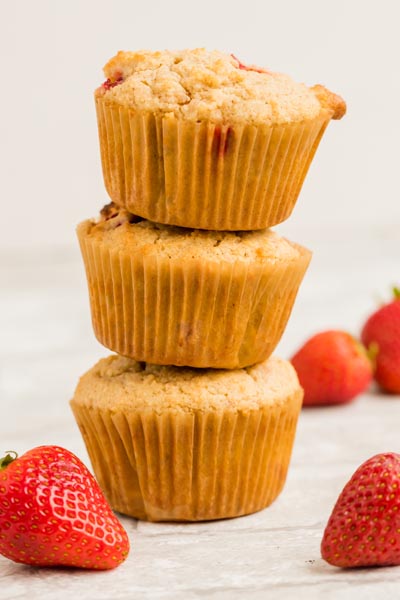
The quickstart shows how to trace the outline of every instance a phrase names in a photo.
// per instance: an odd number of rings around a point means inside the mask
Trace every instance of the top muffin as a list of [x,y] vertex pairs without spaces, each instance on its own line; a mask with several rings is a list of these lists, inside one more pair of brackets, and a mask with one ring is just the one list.
[[321,86],[308,87],[301,83],[297,83],[288,76],[255,66],[246,66],[233,55],[202,49],[176,51],[154,51],[120,52],[108,62],[104,68],[106,82],[96,90],[96,95],[118,105],[132,107],[139,111],[148,111],[165,114],[169,113],[189,121],[211,121],[217,123],[239,123],[245,121],[252,124],[277,124],[303,121],[317,117],[321,111],[328,110],[332,113],[332,118],[340,118],[345,113],[345,102]]

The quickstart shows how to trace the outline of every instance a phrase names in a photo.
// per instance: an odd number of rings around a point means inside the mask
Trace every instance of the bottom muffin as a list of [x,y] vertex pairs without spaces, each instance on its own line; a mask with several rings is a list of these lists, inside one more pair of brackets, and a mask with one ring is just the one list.
[[255,366],[236,370],[204,370],[150,365],[117,355],[113,355],[100,361],[80,379],[71,406],[85,442],[98,481],[114,510],[139,519],[155,521],[191,521],[227,518],[248,514],[265,508],[277,497],[285,482],[303,393],[291,363],[273,357]]

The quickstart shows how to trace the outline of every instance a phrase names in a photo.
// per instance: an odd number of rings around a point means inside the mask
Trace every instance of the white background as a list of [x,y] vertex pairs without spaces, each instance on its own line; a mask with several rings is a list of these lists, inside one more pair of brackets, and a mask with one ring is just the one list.
[[398,236],[400,222],[399,165],[399,121],[400,93],[398,24],[400,11],[398,0],[334,0],[225,1],[142,0],[34,0],[1,1],[0,49],[1,73],[0,165],[1,169],[2,220],[0,247],[76,245],[74,228],[80,220],[95,215],[107,199],[102,180],[92,91],[103,80],[102,65],[120,49],[158,49],[203,46],[232,52],[244,60],[287,73],[308,84],[322,83],[345,98],[348,104],[348,115],[340,122],[332,122],[322,142],[292,217],[280,230],[298,241],[307,243],[310,229],[334,232],[338,242],[349,237],[357,227],[362,235],[377,237]]

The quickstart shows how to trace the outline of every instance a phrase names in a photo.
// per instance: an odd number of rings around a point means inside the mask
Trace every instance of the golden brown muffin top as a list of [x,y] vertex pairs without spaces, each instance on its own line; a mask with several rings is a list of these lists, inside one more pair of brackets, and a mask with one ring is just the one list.
[[273,357],[264,362],[251,367],[234,370],[196,369],[184,367],[160,366],[137,362],[115,354],[101,360],[80,379],[72,402],[77,405],[106,410],[113,412],[148,411],[160,414],[199,411],[212,411],[229,410],[236,412],[257,409],[261,407],[285,402],[301,390],[295,370],[289,362]]
[[315,118],[323,111],[329,111],[332,118],[340,118],[345,112],[345,102],[321,86],[310,88],[304,84],[293,81],[289,76],[251,65],[245,65],[233,55],[198,48],[192,50],[119,52],[104,67],[106,81],[95,93],[110,102],[144,111],[169,115],[193,121],[210,121],[214,123],[227,123],[276,124],[294,122]]
[[279,236],[271,230],[266,229],[255,231],[234,232],[198,230],[159,224],[137,217],[111,203],[103,208],[99,221],[86,221],[78,225],[84,235],[116,251],[126,251],[133,255],[137,254],[183,260],[197,259],[215,262],[273,262],[297,260],[304,249]]

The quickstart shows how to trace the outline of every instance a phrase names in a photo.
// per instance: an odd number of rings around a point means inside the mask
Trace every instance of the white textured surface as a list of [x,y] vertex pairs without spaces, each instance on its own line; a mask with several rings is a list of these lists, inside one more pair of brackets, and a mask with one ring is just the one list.
[[[97,573],[78,571],[33,569],[12,563],[0,557],[0,600],[26,598],[41,600],[72,598],[89,599],[131,598],[188,600],[192,598],[223,599],[345,599],[359,596],[365,599],[400,597],[400,567],[343,572],[326,564],[319,558],[319,545],[323,529],[337,495],[356,467],[376,452],[399,451],[400,398],[369,393],[349,406],[302,411],[287,486],[275,504],[261,513],[238,519],[209,523],[184,525],[139,523],[122,518],[131,538],[133,548],[127,562],[113,572]],[[0,297],[0,396],[1,400],[0,451],[14,448],[21,453],[34,445],[54,443],[67,447],[87,462],[87,455],[68,405],[79,375],[108,352],[98,345],[92,334],[82,265],[76,248],[55,252],[42,251],[0,254],[2,290]],[[364,318],[399,275],[400,253],[397,231],[394,224],[371,235],[365,230],[342,229],[334,235],[311,230],[298,241],[314,249],[315,256],[298,298],[290,323],[278,351],[281,356],[289,356],[311,332],[330,327],[346,328],[356,333]],[[289,224],[279,228],[296,236]]]

